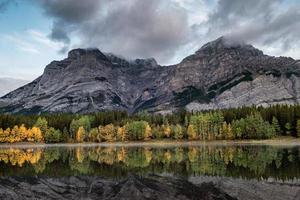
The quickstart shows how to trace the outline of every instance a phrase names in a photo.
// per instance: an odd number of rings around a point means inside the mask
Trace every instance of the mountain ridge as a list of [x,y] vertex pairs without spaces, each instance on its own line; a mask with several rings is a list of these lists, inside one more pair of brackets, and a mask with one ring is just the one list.
[[53,112],[87,113],[108,110],[125,110],[132,113],[144,110],[159,113],[168,113],[184,107],[190,110],[201,110],[244,106],[259,105],[266,106],[276,104],[294,104],[300,102],[300,61],[287,57],[277,57],[265,55],[263,52],[248,44],[241,44],[228,41],[223,36],[204,45],[192,55],[186,57],[178,64],[166,66],[159,65],[154,58],[146,59],[137,59],[129,61],[112,54],[106,54],[97,49],[75,49],[70,51],[67,58],[61,61],[54,61],[47,65],[42,76],[30,83],[4,96],[0,101],[7,103],[0,110],[9,113],[30,113]]

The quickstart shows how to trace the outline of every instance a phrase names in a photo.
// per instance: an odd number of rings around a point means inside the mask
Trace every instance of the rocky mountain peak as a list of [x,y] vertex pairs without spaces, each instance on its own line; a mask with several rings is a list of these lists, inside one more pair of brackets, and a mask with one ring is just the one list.
[[142,67],[153,68],[159,66],[157,62],[154,58],[141,59],[127,60],[126,58],[122,58],[122,56],[117,56],[111,53],[107,53],[106,55],[109,60],[110,60],[112,64],[117,65],[124,67]]
[[134,62],[136,65],[140,65],[150,67],[154,67],[158,66],[158,65],[155,59],[153,58],[149,58],[147,59],[135,59]]
[[231,39],[224,36],[222,36],[215,40],[207,43],[200,48],[196,53],[196,54],[205,55],[214,55],[226,52],[233,51],[241,55],[250,56],[262,56],[263,52],[250,45],[240,41],[236,41]]
[[108,60],[107,58],[99,49],[95,48],[89,48],[85,49],[77,48],[79,49],[74,49],[70,51],[69,50],[68,57],[69,59],[73,59],[74,60],[82,56],[89,55],[91,55],[103,60]]

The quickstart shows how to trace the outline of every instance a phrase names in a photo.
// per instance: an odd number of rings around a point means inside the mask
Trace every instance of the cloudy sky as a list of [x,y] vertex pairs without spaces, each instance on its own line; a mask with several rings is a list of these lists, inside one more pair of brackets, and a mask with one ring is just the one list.
[[102,52],[111,52],[129,59],[155,57],[160,64],[173,64],[178,62],[186,56],[194,52],[204,44],[223,35],[233,40],[250,43],[262,50],[267,54],[277,56],[282,55],[300,59],[300,0],[294,0],[150,0],[7,0],[0,0],[0,77],[11,77],[32,80],[42,74],[44,68],[50,61],[64,59],[69,49],[76,48],[98,47]]

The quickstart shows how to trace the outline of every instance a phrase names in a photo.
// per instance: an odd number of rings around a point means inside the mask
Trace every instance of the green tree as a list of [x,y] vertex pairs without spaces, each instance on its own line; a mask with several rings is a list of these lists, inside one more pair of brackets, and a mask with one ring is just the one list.
[[162,139],[164,136],[164,131],[162,129],[162,127],[161,127],[157,125],[158,126],[153,126],[152,130],[153,136],[155,139]]
[[[73,119],[70,125],[70,130],[71,138],[76,139],[76,135],[79,128],[79,127],[83,127],[85,131],[84,130],[84,134],[88,133],[90,131],[91,127],[91,122],[89,117],[87,116],[83,116],[78,119]],[[87,135],[83,135],[84,139],[86,136]]]
[[174,137],[174,139],[183,139],[184,135],[183,134],[183,130],[181,125],[179,124],[174,125],[176,126],[172,126],[172,130]]
[[281,129],[277,118],[273,116],[272,121],[272,126],[274,127],[276,134],[279,134],[277,135],[281,134]]
[[126,130],[129,136],[129,139],[132,140],[142,140],[144,139],[147,126],[149,126],[148,122],[144,121],[131,121],[133,122],[129,122],[126,126]]
[[35,123],[34,126],[35,127],[39,128],[41,130],[42,134],[45,134],[47,132],[48,128],[48,123],[46,119],[42,117],[39,117]]
[[98,140],[98,138],[99,132],[97,128],[92,128],[89,133],[88,137],[90,142],[97,142]]
[[275,130],[273,126],[266,121],[264,121],[262,117],[259,113],[256,112],[246,116],[246,118],[238,120],[233,121],[233,127],[234,137],[235,135],[237,139],[239,135],[244,139],[266,139],[275,136]]
[[59,143],[62,139],[62,134],[60,130],[55,130],[55,129],[51,127],[51,128],[48,129],[44,135],[44,139],[46,143]]

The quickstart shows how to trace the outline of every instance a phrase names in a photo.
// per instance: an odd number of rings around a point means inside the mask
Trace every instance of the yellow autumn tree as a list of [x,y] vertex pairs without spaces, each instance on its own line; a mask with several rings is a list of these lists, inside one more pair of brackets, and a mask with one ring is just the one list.
[[34,127],[30,129],[27,129],[24,124],[19,127],[15,125],[12,129],[8,128],[5,130],[0,129],[0,142],[4,143],[5,142],[13,143],[18,142],[22,142],[26,141],[31,142],[43,142],[44,140],[43,136],[40,129],[38,127]]
[[20,142],[21,140],[19,132],[19,127],[18,126],[14,126],[12,130],[11,131],[10,136],[10,140],[12,143],[16,142]]
[[149,124],[147,123],[145,128],[144,135],[144,140],[149,140],[151,138],[152,134],[152,130]]
[[227,132],[226,139],[232,140],[233,138],[233,134],[231,124],[228,124],[227,127]]
[[12,142],[9,137],[11,132],[11,130],[12,129],[8,128],[6,130],[5,129],[3,133],[4,137],[4,142]]
[[197,139],[197,134],[195,130],[193,125],[190,124],[188,127],[187,132],[188,138],[189,140],[193,140]]
[[21,136],[19,136],[21,139],[23,141],[27,139],[27,129],[23,123],[19,128],[19,135]]
[[5,141],[5,137],[4,132],[2,128],[0,128],[0,143],[4,143]]
[[171,135],[171,126],[170,128],[169,124],[165,124],[164,126],[163,124],[163,130],[165,137],[169,138]]
[[84,140],[85,134],[85,130],[83,126],[80,126],[77,132],[76,133],[76,142],[83,142]]
[[123,127],[118,127],[117,130],[117,137],[119,141],[126,141],[128,138],[128,134],[126,129],[124,125]]
[[109,124],[105,126],[99,126],[98,131],[99,129],[99,134],[101,138],[101,142],[103,140],[105,141],[112,142],[116,140],[116,130],[113,124]]
[[32,126],[31,132],[32,138],[34,142],[43,142],[43,138],[42,133],[40,129],[41,128],[33,127]]

